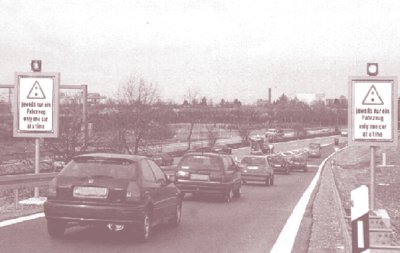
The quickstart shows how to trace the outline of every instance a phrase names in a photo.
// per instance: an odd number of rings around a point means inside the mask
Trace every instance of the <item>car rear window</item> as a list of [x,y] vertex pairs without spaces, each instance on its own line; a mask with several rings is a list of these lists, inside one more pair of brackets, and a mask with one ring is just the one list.
[[265,165],[266,163],[265,159],[261,157],[244,157],[241,162],[241,163],[251,165]]
[[223,166],[221,159],[218,157],[211,156],[195,155],[193,155],[188,156],[184,156],[181,160],[178,165],[178,168],[182,169],[199,170],[220,170],[224,167]]
[[281,163],[285,161],[285,159],[283,157],[279,156],[272,156],[268,158],[269,162],[276,163]]
[[105,158],[91,157],[78,157],[80,158],[75,158],[61,171],[59,175],[63,176],[82,177],[102,177],[107,178],[128,179],[132,179],[136,178],[137,164],[136,162],[124,159]]

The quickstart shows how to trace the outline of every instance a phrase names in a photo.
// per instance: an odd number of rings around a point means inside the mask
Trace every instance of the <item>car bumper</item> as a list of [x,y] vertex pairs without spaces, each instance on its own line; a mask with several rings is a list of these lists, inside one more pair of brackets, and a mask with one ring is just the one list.
[[66,202],[46,201],[44,204],[44,211],[46,219],[60,219],[68,222],[91,223],[104,223],[135,224],[139,224],[142,220],[144,216],[144,206],[112,205],[114,206],[109,205],[87,204]]
[[289,169],[290,171],[290,167],[284,166],[280,166],[282,167],[272,167],[274,171],[281,172],[285,172]]
[[196,193],[217,194],[223,194],[227,192],[232,186],[232,182],[223,183],[219,182],[194,182],[190,180],[178,179],[175,183],[176,186],[180,189],[182,193]]
[[294,164],[290,164],[289,167],[292,169],[302,169],[308,166],[306,165],[308,164],[300,163],[292,163]]
[[242,180],[247,181],[266,181],[270,176],[267,174],[250,174],[246,173],[248,174],[242,172],[241,176],[242,178]]

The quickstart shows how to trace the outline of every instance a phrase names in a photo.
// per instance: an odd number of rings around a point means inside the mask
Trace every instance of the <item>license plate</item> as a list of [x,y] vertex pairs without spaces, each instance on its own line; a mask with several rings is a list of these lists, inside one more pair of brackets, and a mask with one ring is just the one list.
[[190,177],[191,180],[196,180],[205,181],[209,181],[210,179],[209,180],[209,175],[195,174],[191,174]]
[[252,170],[256,170],[260,167],[256,166],[248,166],[247,169]]
[[74,188],[73,195],[74,197],[83,198],[96,198],[103,199],[107,198],[108,193],[108,189],[107,188],[97,187],[89,187],[77,186]]

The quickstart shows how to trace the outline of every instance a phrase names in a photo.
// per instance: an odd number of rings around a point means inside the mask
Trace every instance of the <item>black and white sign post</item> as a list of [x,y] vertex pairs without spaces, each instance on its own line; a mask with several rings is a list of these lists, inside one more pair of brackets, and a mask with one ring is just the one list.
[[371,155],[370,165],[369,206],[370,211],[375,209],[375,154],[377,146],[398,146],[398,140],[397,126],[398,116],[397,111],[398,105],[397,94],[398,86],[397,77],[390,76],[386,77],[380,77],[376,76],[378,72],[378,66],[375,62],[374,64],[367,64],[367,73],[371,76],[349,77],[348,127],[349,131],[348,140],[348,145],[362,145],[370,147]]
[[[59,127],[58,123],[59,119],[59,93],[60,73],[25,72],[27,73],[15,73],[15,87],[16,89],[14,103],[13,137],[35,138],[35,175],[40,172],[39,162],[40,152],[40,138],[58,138],[59,132]],[[35,197],[39,197],[38,188],[35,188]]]
[[368,252],[369,246],[369,213],[368,188],[364,185],[351,191],[351,201],[352,205],[351,208],[351,216],[352,238],[352,252],[357,253]]

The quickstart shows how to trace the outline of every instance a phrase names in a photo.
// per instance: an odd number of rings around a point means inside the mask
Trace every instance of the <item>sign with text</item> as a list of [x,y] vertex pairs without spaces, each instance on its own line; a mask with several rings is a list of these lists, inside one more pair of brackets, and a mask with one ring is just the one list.
[[33,73],[16,73],[15,78],[16,85],[14,113],[14,122],[13,137],[26,137],[39,138],[43,137],[50,138],[58,138],[59,100],[58,94],[59,92],[59,73],[47,73],[35,72]]
[[349,91],[351,103],[349,103],[349,121],[350,126],[349,139],[349,144],[373,145],[397,145],[397,77],[351,77],[349,80]]

